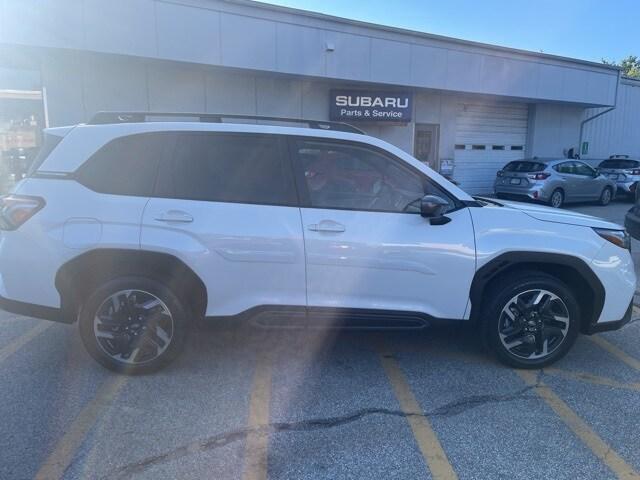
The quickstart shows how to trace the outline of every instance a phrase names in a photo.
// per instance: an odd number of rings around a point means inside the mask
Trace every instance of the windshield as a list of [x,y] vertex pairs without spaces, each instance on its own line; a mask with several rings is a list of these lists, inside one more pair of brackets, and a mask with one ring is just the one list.
[[525,173],[542,171],[546,168],[545,164],[533,161],[517,161],[506,164],[502,171],[509,172],[520,172]]
[[631,169],[636,168],[640,165],[640,161],[630,160],[605,160],[599,164],[599,168],[610,169]]

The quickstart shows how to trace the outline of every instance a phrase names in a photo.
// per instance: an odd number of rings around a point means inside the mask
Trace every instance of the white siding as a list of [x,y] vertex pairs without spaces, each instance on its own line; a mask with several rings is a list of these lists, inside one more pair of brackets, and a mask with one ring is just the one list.
[[[496,171],[509,161],[523,158],[527,135],[528,105],[521,103],[465,103],[459,105],[456,123],[456,148],[454,152],[454,177],[468,193],[485,194],[491,192]],[[464,149],[458,148],[464,145]]]
[[[583,140],[589,142],[589,151],[586,158],[603,159],[615,154],[626,154],[640,159],[640,81],[633,81],[625,80],[620,84],[616,109],[586,124],[584,129]],[[585,112],[585,119],[605,109],[590,109]]]

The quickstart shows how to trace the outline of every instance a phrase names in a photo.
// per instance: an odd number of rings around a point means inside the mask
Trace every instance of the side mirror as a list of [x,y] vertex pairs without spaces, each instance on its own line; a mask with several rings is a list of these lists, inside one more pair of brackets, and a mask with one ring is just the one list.
[[430,219],[431,225],[440,225],[448,223],[450,219],[442,215],[442,211],[450,203],[441,197],[434,195],[425,195],[420,202],[420,213],[422,217]]

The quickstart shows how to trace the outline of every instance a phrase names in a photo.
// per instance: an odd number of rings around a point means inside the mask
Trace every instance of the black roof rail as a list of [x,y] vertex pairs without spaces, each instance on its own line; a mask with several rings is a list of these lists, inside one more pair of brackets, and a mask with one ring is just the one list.
[[244,120],[251,120],[288,123],[297,123],[307,125],[308,128],[324,130],[329,130],[361,134],[366,133],[358,128],[347,123],[319,120],[314,120],[284,117],[261,116],[234,114],[212,113],[176,112],[146,112],[136,111],[132,112],[100,111],[93,116],[88,123],[90,125],[111,124],[118,123],[142,123],[150,121],[163,121],[150,119],[148,117],[182,118],[189,118],[199,122],[224,123],[223,119]]

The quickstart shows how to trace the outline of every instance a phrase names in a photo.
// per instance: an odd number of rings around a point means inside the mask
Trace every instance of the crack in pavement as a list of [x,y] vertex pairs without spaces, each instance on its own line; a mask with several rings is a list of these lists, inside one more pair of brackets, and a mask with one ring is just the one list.
[[356,422],[368,416],[375,415],[385,415],[405,418],[410,417],[448,417],[458,415],[466,411],[486,404],[539,399],[534,395],[525,395],[530,391],[539,386],[539,379],[535,385],[530,385],[512,393],[500,395],[476,395],[448,403],[429,412],[406,412],[383,408],[365,408],[348,415],[326,418],[316,418],[294,422],[283,422],[273,423],[255,428],[246,428],[223,433],[153,456],[148,457],[137,462],[120,467],[114,474],[107,475],[102,478],[129,478],[134,474],[140,473],[152,466],[165,463],[185,456],[220,448],[245,438],[251,433],[262,435],[284,432],[309,431],[332,428]]

